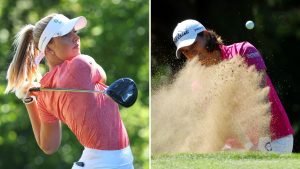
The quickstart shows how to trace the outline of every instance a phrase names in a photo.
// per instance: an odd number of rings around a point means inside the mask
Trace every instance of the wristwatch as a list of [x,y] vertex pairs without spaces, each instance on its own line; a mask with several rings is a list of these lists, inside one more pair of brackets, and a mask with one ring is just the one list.
[[23,101],[24,104],[29,104],[35,100],[35,97],[31,96],[24,98]]

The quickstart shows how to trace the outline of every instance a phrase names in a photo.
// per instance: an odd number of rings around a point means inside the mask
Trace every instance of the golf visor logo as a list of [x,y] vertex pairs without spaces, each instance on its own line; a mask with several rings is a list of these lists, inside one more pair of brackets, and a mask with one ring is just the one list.
[[196,32],[199,30],[200,30],[199,33],[201,31],[201,27],[199,27],[193,30]]
[[183,36],[188,34],[189,32],[189,30],[186,30],[186,31],[179,33],[174,37],[173,41],[176,43],[177,43],[179,39],[183,37]]

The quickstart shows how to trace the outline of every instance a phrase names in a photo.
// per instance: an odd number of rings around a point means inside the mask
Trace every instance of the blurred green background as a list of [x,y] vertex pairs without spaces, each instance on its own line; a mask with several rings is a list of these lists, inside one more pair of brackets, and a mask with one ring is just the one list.
[[149,5],[148,0],[60,0],[0,0],[0,169],[36,169],[40,168],[47,169],[62,169],[71,168],[73,162],[78,160],[81,155],[83,148],[78,142],[70,130],[64,124],[63,129],[62,143],[58,152],[52,155],[45,155],[38,147],[35,141],[28,115],[22,102],[16,98],[14,94],[4,95],[3,93],[6,86],[6,71],[12,58],[12,46],[13,38],[20,28],[26,24],[33,24],[43,17],[51,13],[61,13],[71,18],[81,15],[86,17],[88,21],[87,27],[80,32],[82,53],[92,56],[104,69],[108,77],[108,84],[121,77],[131,77],[136,81],[139,91],[139,96],[136,103],[133,107],[126,109],[121,107],[121,114],[129,135],[135,160],[134,162],[135,168],[149,168],[149,149],[148,145],[149,135],[149,109],[148,111],[149,81]]

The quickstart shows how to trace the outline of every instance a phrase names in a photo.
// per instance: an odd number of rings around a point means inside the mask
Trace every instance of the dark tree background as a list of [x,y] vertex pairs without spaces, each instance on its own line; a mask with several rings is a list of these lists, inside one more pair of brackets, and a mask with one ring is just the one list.
[[[267,68],[267,72],[270,76],[273,82],[281,100],[288,114],[290,120],[295,131],[294,140],[294,152],[300,152],[300,135],[299,131],[300,119],[298,115],[300,111],[300,78],[298,64],[299,66],[300,28],[300,0],[256,0],[230,1],[218,0],[208,1],[186,0],[177,1],[167,0],[151,0],[151,60],[152,86],[155,87],[156,85],[165,81],[177,71],[184,62],[184,59],[176,60],[175,55],[176,47],[172,40],[172,33],[177,24],[186,19],[195,19],[201,22],[207,28],[212,29],[222,36],[225,44],[230,44],[242,41],[248,41],[258,48],[264,58]],[[247,30],[244,23],[248,20],[253,20],[256,24],[254,30]]]

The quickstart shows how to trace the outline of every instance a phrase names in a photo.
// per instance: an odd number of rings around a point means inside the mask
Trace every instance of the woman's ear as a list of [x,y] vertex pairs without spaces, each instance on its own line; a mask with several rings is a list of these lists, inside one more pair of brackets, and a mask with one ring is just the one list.
[[215,37],[211,35],[208,31],[204,31],[204,38],[206,42],[205,45],[205,47],[208,52],[212,52],[214,50],[216,41]]
[[207,40],[206,36],[208,35],[206,35],[207,33],[208,32],[204,31],[202,32],[197,35],[197,39],[195,39],[199,41],[201,45],[200,44],[201,48],[206,48]]
[[55,54],[53,50],[51,49],[50,45],[47,45],[45,51],[45,55],[50,54],[50,55],[54,55]]
[[209,33],[206,29],[205,31],[204,29],[203,34],[205,37],[209,35]]

